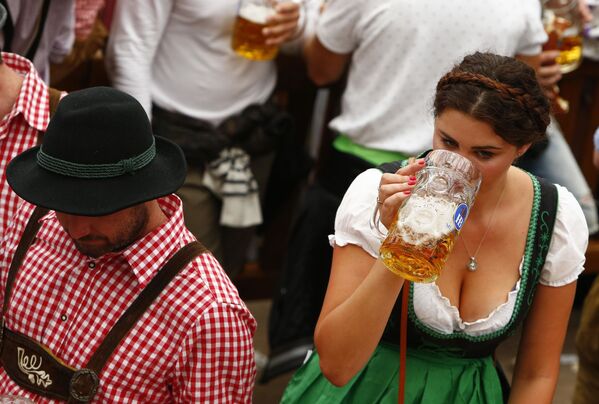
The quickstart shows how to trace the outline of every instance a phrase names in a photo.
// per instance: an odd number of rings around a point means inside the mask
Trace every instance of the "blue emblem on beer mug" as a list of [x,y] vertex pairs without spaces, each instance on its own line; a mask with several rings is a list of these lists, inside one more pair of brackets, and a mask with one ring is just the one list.
[[467,217],[468,213],[468,207],[465,203],[461,203],[457,208],[455,212],[453,220],[454,220],[454,224],[457,230],[459,231],[463,225]]

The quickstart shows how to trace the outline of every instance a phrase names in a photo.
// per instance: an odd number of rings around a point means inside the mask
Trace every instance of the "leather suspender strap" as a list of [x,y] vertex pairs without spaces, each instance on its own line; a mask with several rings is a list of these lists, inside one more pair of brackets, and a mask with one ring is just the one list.
[[31,245],[40,226],[39,220],[48,212],[48,209],[36,207],[33,212],[26,226],[18,246],[13,257],[9,270],[4,294],[4,298],[2,310],[2,326],[4,322],[4,315],[7,311],[12,291],[12,287],[19,269],[27,251]]
[[91,400],[99,382],[99,376],[106,363],[118,345],[163,290],[178,273],[184,267],[196,257],[207,250],[199,241],[194,241],[181,248],[154,277],[127,309],[112,328],[87,363],[85,368],[76,372],[71,381],[71,398],[68,403]]
[[399,377],[398,400],[398,404],[403,404],[405,399],[405,383],[407,340],[407,329],[408,307],[408,301],[410,293],[410,289],[411,285],[410,281],[406,280],[405,279],[402,291],[400,322],[400,356]]
[[104,339],[100,346],[94,353],[85,366],[99,374],[112,353],[117,346],[148,308],[174,277],[178,274],[180,270],[196,257],[206,251],[206,248],[197,240],[182,247],[155,276],[152,280],[127,309],[110,331]]
[[[48,87],[49,103],[49,112],[51,119],[54,115],[61,99],[62,93],[61,91],[51,87]],[[42,143],[43,137],[45,133],[44,131],[38,131],[37,142],[38,146]]]

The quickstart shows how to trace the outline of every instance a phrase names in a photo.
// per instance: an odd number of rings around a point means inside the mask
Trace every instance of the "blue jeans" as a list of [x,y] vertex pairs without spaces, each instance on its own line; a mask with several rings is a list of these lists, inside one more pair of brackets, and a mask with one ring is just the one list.
[[564,186],[572,193],[579,203],[582,209],[586,219],[590,234],[596,233],[599,229],[599,225],[596,204],[591,190],[571,150],[564,137],[558,124],[552,116],[551,123],[547,129],[547,134],[549,138],[549,143],[546,149],[539,155],[533,158],[523,158],[516,164],[520,167],[536,175],[544,178],[554,183]]

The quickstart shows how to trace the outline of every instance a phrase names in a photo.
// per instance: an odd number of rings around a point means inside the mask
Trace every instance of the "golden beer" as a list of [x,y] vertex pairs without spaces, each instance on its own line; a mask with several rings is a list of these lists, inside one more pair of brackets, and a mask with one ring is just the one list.
[[271,7],[249,4],[241,9],[236,19],[233,30],[232,43],[233,50],[240,55],[251,60],[261,61],[274,59],[278,52],[278,47],[265,44],[265,38],[261,31],[267,26],[267,18],[275,12]]
[[380,247],[379,254],[386,267],[394,273],[414,282],[431,282],[437,279],[453,246],[454,240],[458,231],[453,222],[453,218],[456,211],[456,204],[443,198],[416,195],[405,201],[392,224],[386,238]]
[[440,240],[426,244],[417,245],[406,242],[400,236],[389,237],[384,241],[380,249],[380,255],[386,267],[396,274],[401,276],[406,279],[415,282],[422,282],[426,283],[435,281],[438,277],[454,244],[456,233],[451,233]]
[[582,35],[566,36],[557,39],[557,34],[555,31],[549,34],[549,40],[544,48],[545,50],[552,49],[559,50],[560,53],[556,60],[560,67],[561,72],[565,74],[574,70],[579,66],[582,60]]

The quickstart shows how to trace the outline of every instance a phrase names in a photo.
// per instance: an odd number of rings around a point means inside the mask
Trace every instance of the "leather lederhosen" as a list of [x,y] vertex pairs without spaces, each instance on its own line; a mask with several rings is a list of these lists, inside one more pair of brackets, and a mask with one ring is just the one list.
[[195,241],[184,246],[159,270],[157,274],[125,311],[109,332],[83,368],[77,369],[66,364],[53,354],[50,349],[27,336],[6,328],[4,316],[8,309],[13,285],[22,262],[40,227],[40,220],[48,211],[37,206],[27,224],[10,266],[4,295],[4,299],[0,321],[0,363],[12,380],[26,390],[47,398],[75,403],[92,401],[100,383],[99,377],[105,364],[117,346],[147,309],[182,268],[206,250],[199,242]]

